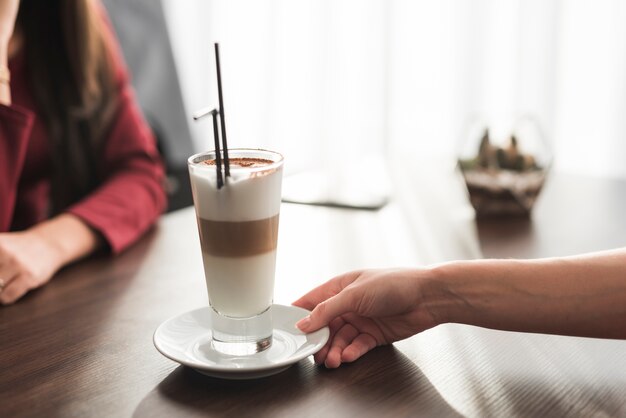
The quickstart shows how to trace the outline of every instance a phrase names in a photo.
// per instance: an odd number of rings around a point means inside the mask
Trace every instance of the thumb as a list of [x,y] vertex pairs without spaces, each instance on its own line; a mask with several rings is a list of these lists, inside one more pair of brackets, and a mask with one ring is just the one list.
[[338,294],[318,304],[308,316],[299,321],[296,325],[301,331],[309,333],[327,326],[333,319],[343,314],[353,311],[350,301],[345,291]]

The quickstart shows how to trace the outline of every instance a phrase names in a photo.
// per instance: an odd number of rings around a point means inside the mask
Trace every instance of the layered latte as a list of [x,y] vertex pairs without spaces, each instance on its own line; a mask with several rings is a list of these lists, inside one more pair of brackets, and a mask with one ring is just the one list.
[[237,318],[245,318],[259,315],[272,305],[281,192],[282,168],[282,156],[276,153],[247,151],[243,153],[231,150],[230,175],[221,189],[217,188],[215,160],[208,153],[190,163],[190,177],[195,206],[210,304],[221,315]]

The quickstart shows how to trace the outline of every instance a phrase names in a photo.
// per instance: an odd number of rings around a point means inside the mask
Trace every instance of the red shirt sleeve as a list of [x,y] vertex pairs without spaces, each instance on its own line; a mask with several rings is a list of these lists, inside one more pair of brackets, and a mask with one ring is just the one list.
[[21,175],[35,114],[16,105],[0,105],[0,232],[9,230],[12,222],[18,183]]
[[105,179],[102,185],[84,199],[71,207],[66,211],[77,216],[93,228],[101,233],[108,243],[113,253],[119,253],[135,241],[155,222],[166,206],[166,196],[164,190],[164,169],[156,147],[154,138],[137,105],[120,52],[110,36],[115,67],[116,78],[119,86],[118,108],[107,139],[101,162]]

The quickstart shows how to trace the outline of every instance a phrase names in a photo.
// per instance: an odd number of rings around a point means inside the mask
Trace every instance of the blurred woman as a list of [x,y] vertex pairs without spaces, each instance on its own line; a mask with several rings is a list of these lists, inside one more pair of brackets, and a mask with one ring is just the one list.
[[162,185],[164,173],[153,137],[137,106],[121,56],[102,7],[92,0],[0,0],[0,304],[13,303],[27,292],[46,283],[58,269],[99,249],[119,253],[139,238],[155,221],[167,203]]

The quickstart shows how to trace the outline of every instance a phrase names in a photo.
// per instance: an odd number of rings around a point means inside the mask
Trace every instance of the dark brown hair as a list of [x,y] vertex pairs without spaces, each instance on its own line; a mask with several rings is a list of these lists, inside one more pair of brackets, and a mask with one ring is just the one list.
[[107,33],[104,27],[103,14],[96,3],[91,0],[21,0],[16,26],[22,31],[30,85],[38,108],[38,114],[42,116],[50,137],[50,150],[52,157],[51,203],[50,214],[55,214],[83,197],[100,183],[98,159],[102,149],[102,145],[116,108],[117,95]]

